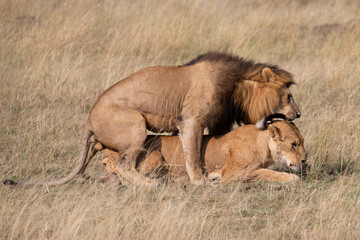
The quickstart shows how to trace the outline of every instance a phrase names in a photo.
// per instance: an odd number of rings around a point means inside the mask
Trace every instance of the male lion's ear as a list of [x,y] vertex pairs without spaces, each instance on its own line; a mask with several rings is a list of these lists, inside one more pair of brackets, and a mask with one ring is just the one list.
[[283,139],[281,137],[281,133],[280,129],[279,129],[272,124],[271,123],[268,127],[268,132],[269,130],[270,136],[274,139],[279,140]]
[[266,80],[264,81],[271,82],[276,82],[276,79],[275,74],[270,68],[266,67],[262,70],[262,77]]

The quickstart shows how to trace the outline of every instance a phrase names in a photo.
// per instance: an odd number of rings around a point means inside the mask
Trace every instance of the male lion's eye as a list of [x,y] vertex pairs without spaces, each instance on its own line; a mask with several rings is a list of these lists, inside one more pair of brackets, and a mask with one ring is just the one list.
[[292,147],[295,148],[297,147],[297,145],[294,141],[294,143],[292,143]]
[[288,95],[288,102],[291,102],[292,98],[291,95]]

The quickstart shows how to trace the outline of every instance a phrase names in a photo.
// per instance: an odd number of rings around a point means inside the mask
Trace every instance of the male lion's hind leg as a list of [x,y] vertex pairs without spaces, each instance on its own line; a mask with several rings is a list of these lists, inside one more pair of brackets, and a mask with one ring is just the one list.
[[[121,179],[139,185],[158,185],[157,182],[146,177],[136,170],[136,163],[137,155],[142,151],[146,137],[147,137],[146,126],[144,117],[137,111],[130,108],[119,106],[108,106],[105,108],[97,109],[93,109],[92,116],[92,125],[94,134],[98,142],[108,148],[116,150],[119,154],[119,160],[116,168],[117,172],[116,173]],[[113,170],[115,170],[115,166],[113,166]]]
[[251,175],[252,180],[261,180],[277,182],[282,183],[294,183],[299,181],[301,179],[296,175],[283,172],[279,172],[268,169],[259,169],[252,172]]

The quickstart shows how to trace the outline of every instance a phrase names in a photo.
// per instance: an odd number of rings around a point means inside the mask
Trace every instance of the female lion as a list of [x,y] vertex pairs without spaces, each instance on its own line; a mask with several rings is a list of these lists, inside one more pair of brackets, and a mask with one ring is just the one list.
[[[208,179],[212,182],[230,183],[236,181],[250,181],[259,180],[274,181],[283,183],[297,181],[299,177],[293,174],[266,169],[268,166],[276,162],[282,162],[286,164],[295,172],[299,173],[302,169],[307,157],[304,147],[304,139],[294,124],[282,120],[271,123],[266,130],[259,130],[253,125],[246,125],[238,128],[224,135],[218,136],[204,136],[201,155],[201,160],[208,173]],[[162,166],[169,171],[172,176],[186,176],[186,166],[180,140],[178,136],[148,136],[145,146],[147,152],[146,156],[138,156],[137,161],[138,170],[144,174],[150,173]],[[103,161],[108,171],[118,174],[122,181],[127,180],[119,174],[118,153],[105,149],[104,153],[105,157]]]

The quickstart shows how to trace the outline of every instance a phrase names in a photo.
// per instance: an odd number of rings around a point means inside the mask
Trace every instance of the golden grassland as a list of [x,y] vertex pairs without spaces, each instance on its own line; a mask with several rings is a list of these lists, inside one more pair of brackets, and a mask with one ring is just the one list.
[[[359,1],[310,1],[306,0],[246,1],[225,0],[204,1],[152,1],[79,0],[59,1],[0,0],[0,94],[1,98],[0,125],[0,179],[55,179],[69,172],[80,154],[79,142],[83,124],[92,105],[103,90],[135,71],[150,65],[171,65],[182,64],[207,51],[223,51],[264,62],[276,64],[293,73],[298,84],[292,87],[292,91],[302,110],[303,116],[295,122],[304,137],[311,169],[297,186],[260,183],[248,189],[241,183],[214,188],[209,186],[197,187],[172,183],[155,189],[130,186],[117,189],[91,181],[73,182],[63,186],[49,188],[43,187],[12,188],[1,185],[0,224],[0,239],[280,239],[357,239],[360,235],[360,6]],[[86,172],[94,178],[104,174],[99,153]]]

